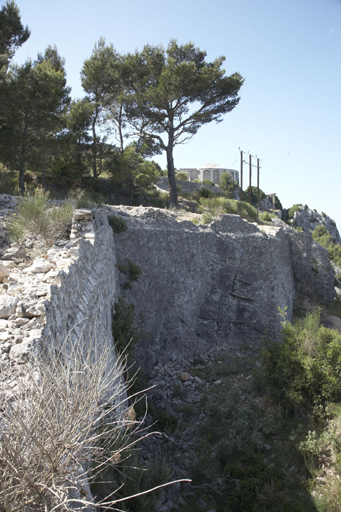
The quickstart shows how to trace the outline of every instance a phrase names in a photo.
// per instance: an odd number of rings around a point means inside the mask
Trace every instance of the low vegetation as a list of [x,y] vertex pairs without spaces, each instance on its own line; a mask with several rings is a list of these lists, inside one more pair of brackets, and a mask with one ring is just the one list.
[[341,244],[335,244],[335,242],[325,226],[319,224],[315,229],[312,234],[313,238],[321,245],[327,249],[329,254],[330,260],[340,267],[341,267]]
[[108,221],[115,234],[119,234],[125,232],[128,228],[126,221],[121,217],[116,215],[109,215],[108,217]]
[[38,190],[34,194],[19,198],[17,213],[12,216],[8,223],[8,229],[12,239],[17,241],[27,234],[34,235],[39,235],[49,242],[53,242],[61,238],[65,238],[69,235],[74,207],[71,201],[66,201],[57,205],[53,202],[49,200],[49,195]]
[[[315,311],[291,323],[287,322],[283,313],[282,343],[266,339],[259,359],[246,344],[235,354],[224,352],[214,358],[195,358],[188,373],[199,382],[195,390],[201,394],[200,402],[191,400],[191,390],[180,383],[173,388],[174,405],[170,400],[165,411],[150,406],[149,412],[158,422],[157,427],[180,446],[190,444],[194,451],[189,469],[192,482],[182,493],[181,512],[198,512],[200,502],[203,511],[230,512],[340,512],[341,430],[341,335],[320,325],[319,311]],[[176,472],[179,458],[172,464]]]
[[[88,499],[86,471],[91,460],[91,479],[97,480],[104,466],[114,464],[120,460],[125,449],[132,442],[131,433],[139,424],[130,415],[123,382],[121,362],[112,360],[112,348],[109,343],[89,343],[87,351],[80,340],[72,346],[65,340],[68,350],[63,345],[59,351],[51,344],[39,355],[34,356],[26,366],[26,374],[18,379],[18,388],[14,400],[9,393],[3,403],[1,418],[2,434],[0,440],[0,503],[4,512],[24,512],[50,510],[72,511],[77,503],[80,508],[85,506]],[[108,505],[113,505],[115,499],[111,496],[107,499]]]
[[243,218],[254,223],[257,219],[257,210],[251,206],[247,203],[231,199],[224,197],[214,196],[208,198],[202,197],[199,201],[200,206],[202,209],[203,214],[207,215],[207,213],[211,216],[211,220],[219,215],[226,214],[226,213],[233,214],[238,214]]

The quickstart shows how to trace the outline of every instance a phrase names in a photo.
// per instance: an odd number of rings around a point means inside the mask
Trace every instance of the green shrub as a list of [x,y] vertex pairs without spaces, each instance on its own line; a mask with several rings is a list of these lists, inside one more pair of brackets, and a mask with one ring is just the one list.
[[0,194],[4,194],[15,195],[17,191],[17,181],[15,177],[13,172],[9,171],[1,164],[0,165]]
[[124,353],[129,345],[133,346],[142,337],[142,329],[136,324],[135,315],[135,309],[133,303],[127,304],[122,297],[119,297],[117,301],[114,305],[114,311],[112,327],[112,331],[115,343],[119,353]]
[[102,191],[93,189],[94,188],[84,189],[78,188],[70,192],[68,196],[71,201],[75,203],[75,208],[79,209],[82,208],[92,208],[100,205],[108,203],[108,199]]
[[261,213],[260,216],[260,220],[264,222],[271,222],[271,219],[275,217],[275,216],[270,214],[269,212],[264,212],[266,213]]
[[170,196],[168,192],[165,192],[157,189],[153,189],[149,190],[150,189],[143,191],[143,195],[148,205],[160,208],[166,208],[166,207],[169,202],[169,200]]
[[201,215],[201,220],[202,224],[207,224],[213,221],[215,217],[214,216],[212,213],[208,212],[203,212],[202,217]]
[[175,176],[177,180],[186,181],[188,181],[188,177],[187,173],[183,172],[179,172],[175,174],[177,175]]
[[131,289],[131,284],[138,281],[141,274],[141,267],[133,262],[128,258],[126,259],[128,264],[123,264],[121,263],[116,265],[119,270],[119,271],[128,276],[129,280],[129,282],[124,283],[123,287],[125,288],[123,289]]
[[318,225],[312,233],[313,238],[322,246],[326,248],[328,251],[330,259],[337,265],[341,267],[341,245],[335,243],[332,237],[327,229],[324,225]]
[[200,198],[211,198],[215,196],[214,192],[209,189],[205,187],[201,187],[196,193],[197,197]]
[[[257,202],[258,192],[257,187],[253,186],[251,188],[251,205],[256,206],[257,206]],[[246,187],[248,188],[243,192],[243,201],[248,202],[249,204],[250,196],[250,187]],[[266,196],[263,190],[259,189],[259,200],[263,200]]]
[[236,188],[238,187],[238,182],[234,181],[230,173],[228,172],[223,172],[220,177],[220,181],[219,186],[221,190],[225,193],[226,197],[232,197]]
[[215,216],[217,216],[226,213],[235,214],[239,215],[243,218],[252,222],[257,220],[257,210],[251,206],[247,203],[231,199],[224,197],[215,196],[208,198],[200,198],[200,205],[204,208],[211,212]]
[[278,210],[283,210],[283,207],[281,202],[277,196],[276,194],[275,199],[275,208]]
[[214,187],[215,185],[213,181],[206,179],[204,179],[203,182],[203,184],[207,186],[211,186]]
[[108,216],[108,221],[115,234],[119,234],[125,232],[128,228],[126,221],[121,217],[113,214]]
[[341,335],[334,330],[328,329],[320,325],[319,311],[312,313],[308,313],[306,317],[291,324],[287,322],[283,322],[282,338],[284,343],[277,343],[268,339],[262,352],[262,359],[266,372],[266,377],[274,396],[286,403],[291,410],[302,408],[306,410],[315,406],[324,406],[329,402],[337,402],[341,400]]
[[58,239],[67,237],[70,229],[74,207],[70,201],[66,201],[60,205],[56,206],[49,199],[49,195],[40,191],[36,191],[34,195],[24,197],[19,199],[19,203],[17,213],[12,216],[8,224],[8,230],[13,240],[19,240],[27,233],[41,236],[47,241],[54,241]]
[[171,414],[165,410],[161,408],[150,405],[149,412],[152,416],[156,423],[156,426],[159,430],[170,433],[175,431],[178,425],[178,421],[177,417],[173,414]]
[[301,211],[302,205],[303,204],[295,204],[289,209],[288,213],[289,219],[292,219],[294,217],[294,213],[300,211]]

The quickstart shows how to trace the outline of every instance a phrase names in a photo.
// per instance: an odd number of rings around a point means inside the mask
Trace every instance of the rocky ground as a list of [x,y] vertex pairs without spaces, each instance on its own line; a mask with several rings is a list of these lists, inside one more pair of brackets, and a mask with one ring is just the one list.
[[15,198],[2,194],[0,198],[0,388],[2,396],[9,396],[16,391],[18,375],[24,374],[24,365],[28,354],[40,338],[45,324],[45,307],[50,297],[52,285],[60,285],[59,275],[61,271],[67,272],[68,268],[76,258],[78,253],[77,240],[69,240],[59,241],[53,245],[48,243],[39,236],[26,235],[20,242],[11,242],[6,226],[8,218],[15,213],[16,203]]

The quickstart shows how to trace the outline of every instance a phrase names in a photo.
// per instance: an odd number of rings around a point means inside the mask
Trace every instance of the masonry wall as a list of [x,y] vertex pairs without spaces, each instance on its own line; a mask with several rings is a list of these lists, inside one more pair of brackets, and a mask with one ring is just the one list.
[[107,337],[113,343],[111,331],[111,326],[114,302],[118,293],[115,251],[113,232],[108,223],[106,212],[92,212],[85,210],[78,210],[75,214],[71,238],[75,243],[75,250],[79,256],[69,268],[59,274],[60,286],[52,285],[50,300],[46,307],[46,326],[44,334],[59,346],[63,342],[67,334],[71,340],[81,336],[85,342],[92,340],[100,341]]
[[288,308],[290,318],[296,293],[288,240],[284,238],[269,236],[253,225],[234,215],[228,215],[208,226],[196,226],[190,222],[180,222],[168,215],[149,208],[134,209],[129,216],[127,209],[113,209],[124,217],[128,225],[127,231],[115,237],[116,255],[119,263],[124,265],[127,257],[142,269],[139,281],[130,290],[124,292],[126,301],[134,303],[137,316],[141,319],[146,336],[136,349],[138,363],[148,369],[160,361],[164,362],[173,357],[187,357],[221,345],[230,346],[231,350],[241,346],[259,347],[259,340],[267,332],[273,336],[279,336],[280,326],[277,307]]

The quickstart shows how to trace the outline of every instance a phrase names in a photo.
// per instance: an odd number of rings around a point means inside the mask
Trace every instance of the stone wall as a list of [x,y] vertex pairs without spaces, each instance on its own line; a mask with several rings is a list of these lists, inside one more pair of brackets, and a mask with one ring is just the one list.
[[117,261],[124,265],[127,258],[140,266],[142,271],[140,279],[126,295],[126,300],[134,303],[137,315],[143,320],[143,327],[147,335],[137,350],[139,363],[149,368],[158,361],[165,361],[173,355],[185,357],[196,352],[204,353],[205,349],[221,345],[259,347],[259,340],[266,332],[278,338],[280,327],[277,307],[288,308],[290,318],[296,293],[288,240],[264,233],[256,226],[234,215],[226,215],[222,219],[205,226],[197,226],[188,221],[179,222],[170,214],[150,208],[112,208],[113,211],[124,218],[129,226],[127,231],[115,237]]
[[[217,195],[224,195],[218,186],[214,186],[206,185],[202,183],[196,183],[188,181],[176,180],[176,185],[181,187],[181,191],[192,194],[202,188],[208,189]],[[169,183],[167,177],[161,177],[156,184],[158,188],[164,191],[169,191]],[[239,200],[240,189],[237,186],[233,194],[233,199]]]
[[[216,186],[204,185],[201,183],[195,183],[188,181],[180,180],[176,180],[176,185],[181,187],[181,190],[192,194],[198,190],[203,187],[208,189],[215,193],[215,194],[222,195],[221,190]],[[157,187],[165,191],[169,191],[169,182],[167,177],[161,177],[157,183]]]
[[[70,241],[60,242],[48,249],[40,239],[27,239],[6,248],[4,235],[0,264],[0,280],[2,284],[0,296],[0,410],[6,410],[6,402],[19,399],[23,388],[21,382],[29,377],[27,362],[34,350],[51,351],[61,359],[82,351],[85,360],[98,361],[105,349],[104,381],[107,376],[111,386],[106,387],[101,395],[91,397],[96,403],[110,399],[110,403],[116,407],[117,421],[123,418],[128,406],[122,371],[116,373],[117,361],[111,327],[114,303],[118,291],[113,233],[104,211],[77,210],[74,215]],[[85,467],[75,468],[73,463],[66,486],[74,503],[74,509],[94,511],[94,506],[82,507],[77,500],[86,499],[92,501],[89,485],[85,477]],[[36,255],[32,254],[33,241],[36,245]],[[68,358],[69,364],[74,365],[73,359]]]
[[81,336],[88,339],[95,339],[99,341],[106,337],[112,339],[111,325],[114,301],[118,293],[117,286],[117,274],[113,233],[107,221],[107,215],[103,212],[91,212],[87,210],[79,210],[75,212],[71,237],[71,243],[75,244],[70,250],[78,256],[72,265],[59,274],[60,284],[51,286],[51,296],[46,308],[46,326],[45,333],[58,344],[62,343],[67,332],[71,339]]
[[85,342],[91,339],[100,341],[106,338],[113,344],[111,329],[113,306],[117,293],[117,274],[113,233],[105,212],[92,212],[88,210],[77,210],[74,215],[73,225],[70,241],[60,243],[50,248],[42,247],[38,257],[30,260],[29,251],[24,244],[14,243],[2,252],[0,263],[0,277],[3,283],[3,289],[0,298],[0,338],[3,342],[0,346],[0,355],[4,361],[14,362],[24,360],[32,345],[38,345],[46,342],[52,344],[58,349],[68,336],[69,343],[82,336]]

